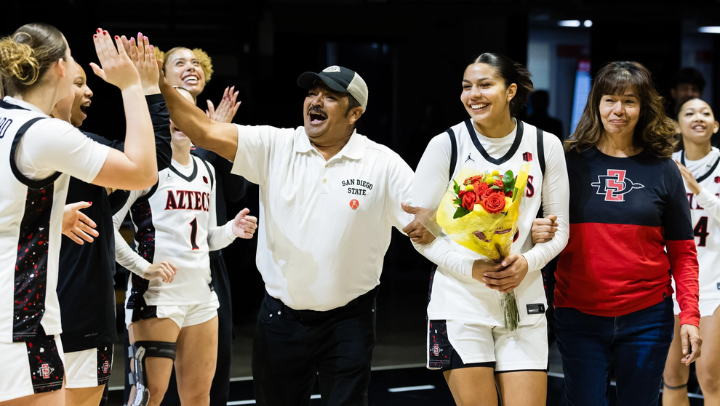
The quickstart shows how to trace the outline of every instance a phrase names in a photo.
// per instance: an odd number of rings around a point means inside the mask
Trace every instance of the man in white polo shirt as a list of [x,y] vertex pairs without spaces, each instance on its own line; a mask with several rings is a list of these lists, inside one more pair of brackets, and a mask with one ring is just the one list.
[[[413,172],[395,152],[355,132],[354,125],[367,108],[368,89],[359,74],[344,67],[332,66],[319,73],[306,72],[298,78],[298,85],[309,90],[303,105],[304,126],[293,129],[282,129],[266,126],[239,126],[214,122],[166,85],[162,90],[173,122],[198,146],[213,151],[234,162],[232,172],[260,185],[260,220],[256,261],[267,290],[258,318],[253,349],[253,370],[257,405],[308,405],[316,376],[320,376],[321,395],[324,405],[366,405],[372,352],[375,342],[375,300],[384,257],[390,242],[392,226],[402,230],[413,218],[401,209],[401,202],[410,202]],[[422,247],[423,254],[458,272],[472,273],[473,260],[445,254],[451,249],[439,242]]]

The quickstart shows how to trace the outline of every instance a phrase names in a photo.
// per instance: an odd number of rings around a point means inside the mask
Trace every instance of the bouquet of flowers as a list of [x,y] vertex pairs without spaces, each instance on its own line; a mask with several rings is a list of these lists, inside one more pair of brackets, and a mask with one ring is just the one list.
[[[437,222],[448,236],[459,244],[495,262],[499,262],[510,254],[511,245],[517,230],[517,222],[519,215],[519,209],[528,178],[529,164],[522,164],[516,177],[511,170],[501,175],[498,170],[481,173],[467,167],[463,168],[453,181],[453,185],[446,193],[438,209],[436,217]],[[505,327],[511,330],[515,330],[520,319],[514,292],[503,294],[501,301],[504,312]]]

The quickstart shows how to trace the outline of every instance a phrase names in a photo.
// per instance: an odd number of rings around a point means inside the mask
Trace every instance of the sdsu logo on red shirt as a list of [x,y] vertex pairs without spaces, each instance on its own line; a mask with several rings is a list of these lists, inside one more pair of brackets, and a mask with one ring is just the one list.
[[598,187],[597,194],[605,196],[605,201],[618,202],[624,202],[624,195],[625,195],[635,189],[640,189],[644,188],[644,185],[637,183],[633,183],[630,179],[626,177],[626,170],[617,170],[607,169],[607,175],[598,175],[598,182],[591,183],[591,187]]

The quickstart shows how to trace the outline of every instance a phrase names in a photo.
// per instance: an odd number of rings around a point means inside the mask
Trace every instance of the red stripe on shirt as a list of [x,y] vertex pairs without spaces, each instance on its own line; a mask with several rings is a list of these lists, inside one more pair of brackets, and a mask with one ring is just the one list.
[[[577,223],[570,225],[570,236],[568,244],[560,257],[556,272],[555,307],[571,307],[588,314],[609,317],[616,317],[644,309],[663,301],[663,293],[668,296],[672,295],[669,270],[673,259],[664,251],[665,243],[662,228],[624,224]],[[688,258],[684,253],[679,255],[682,260],[681,273],[686,274]],[[692,253],[695,253],[694,240],[687,240],[692,246]],[[684,240],[671,243],[685,243]],[[687,252],[691,251],[684,247]]]

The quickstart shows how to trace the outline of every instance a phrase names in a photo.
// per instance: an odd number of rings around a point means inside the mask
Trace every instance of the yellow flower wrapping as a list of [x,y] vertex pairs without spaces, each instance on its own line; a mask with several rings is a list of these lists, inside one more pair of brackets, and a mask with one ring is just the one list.
[[[451,186],[448,190],[437,211],[436,220],[448,236],[457,243],[492,260],[496,260],[507,257],[510,253],[513,238],[517,231],[517,221],[520,213],[519,209],[528,179],[529,164],[522,164],[518,172],[512,198],[506,197],[506,205],[502,211],[495,214],[489,213],[479,204],[475,204],[475,209],[468,214],[460,218],[454,219],[453,216],[457,208],[452,202],[457,198]],[[465,166],[454,180],[461,186],[468,177],[480,175],[483,173]],[[480,232],[485,235],[485,240],[481,240],[475,233]]]

